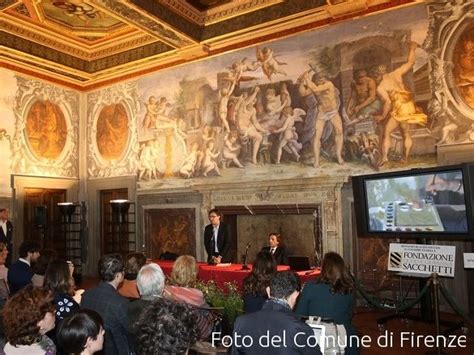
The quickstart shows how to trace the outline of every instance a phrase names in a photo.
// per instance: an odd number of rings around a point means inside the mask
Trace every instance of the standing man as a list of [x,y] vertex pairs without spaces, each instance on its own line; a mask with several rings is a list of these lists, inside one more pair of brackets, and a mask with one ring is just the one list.
[[270,252],[273,256],[275,260],[277,265],[288,265],[288,253],[286,248],[281,242],[281,238],[280,234],[276,233],[270,233],[268,237],[268,246],[262,248],[262,251]]
[[5,263],[6,267],[10,267],[12,255],[12,247],[13,229],[13,225],[11,221],[9,221],[9,210],[6,208],[0,208],[0,242],[4,243],[7,247],[8,255]]
[[40,255],[40,244],[35,241],[24,241],[19,248],[19,259],[11,265],[8,271],[7,277],[11,295],[12,295],[24,287],[32,282],[33,272],[31,266],[31,264],[36,262]]
[[260,311],[244,314],[236,319],[233,332],[233,338],[242,340],[234,343],[231,351],[232,355],[244,354],[249,355],[272,355],[321,354],[319,346],[309,338],[314,336],[312,328],[301,320],[293,311],[300,291],[300,282],[297,275],[292,272],[279,272],[274,274],[267,290],[269,298],[264,304]]
[[204,234],[204,240],[206,251],[208,255],[208,262],[214,264],[218,264],[222,262],[231,262],[230,250],[231,246],[230,233],[229,227],[225,223],[221,222],[221,213],[216,209],[210,210],[208,215],[210,224],[205,227]]

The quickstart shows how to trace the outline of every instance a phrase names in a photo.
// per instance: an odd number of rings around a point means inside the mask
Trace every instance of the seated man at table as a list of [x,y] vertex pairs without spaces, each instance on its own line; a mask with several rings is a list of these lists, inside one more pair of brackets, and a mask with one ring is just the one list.
[[[270,287],[266,289],[269,297],[260,311],[241,315],[235,322],[233,334],[234,343],[232,349],[232,355],[243,354],[251,355],[256,354],[282,355],[299,354],[321,354],[319,347],[310,337],[314,336],[312,328],[299,319],[297,315],[292,311],[298,297],[300,289],[300,282],[296,274],[292,272],[278,272],[271,278]],[[246,342],[241,341],[245,336]]]
[[204,242],[207,254],[208,254],[208,263],[213,264],[226,263],[231,262],[231,257],[230,253],[231,243],[229,226],[221,221],[221,215],[220,211],[216,209],[209,210],[209,220],[211,223],[205,227],[204,234]]
[[280,234],[276,233],[270,233],[268,236],[268,246],[262,248],[262,251],[266,251],[273,255],[277,265],[288,265],[288,253],[286,247],[282,243],[282,238]]

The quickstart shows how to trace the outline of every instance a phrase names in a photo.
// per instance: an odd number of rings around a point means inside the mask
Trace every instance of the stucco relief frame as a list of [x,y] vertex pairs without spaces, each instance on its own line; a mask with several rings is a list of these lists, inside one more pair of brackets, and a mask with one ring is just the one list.
[[[109,88],[92,93],[87,96],[88,120],[88,145],[87,149],[88,161],[88,173],[90,177],[108,177],[135,174],[138,164],[138,151],[136,118],[140,108],[139,99],[137,95],[137,84],[133,82],[122,83]],[[112,105],[114,104],[120,104],[124,106],[127,113],[129,136],[124,151],[120,158],[116,160],[107,160],[102,157],[98,149],[97,142],[97,122],[101,111],[104,106]]]
[[[65,177],[78,177],[78,141],[79,121],[77,110],[79,100],[77,93],[44,83],[16,76],[18,89],[17,89],[14,108],[15,122],[15,129],[12,144],[13,159],[12,160],[12,172],[15,174],[41,175]],[[67,135],[63,150],[58,157],[54,159],[42,158],[37,156],[32,152],[25,132],[27,116],[32,105],[39,100],[45,101],[49,101],[60,108],[64,116],[67,129]]]
[[[428,6],[430,21],[428,32],[423,48],[429,52],[430,82],[433,94],[429,104],[430,115],[435,119],[435,126],[450,127],[455,137],[462,137],[462,132],[469,130],[474,122],[474,110],[467,105],[456,92],[453,72],[454,68],[453,57],[454,48],[458,40],[468,25],[474,23],[474,2],[466,0],[453,0],[449,1],[432,1]],[[456,143],[461,139],[457,138],[451,141],[447,141],[446,136],[441,139],[440,143]]]

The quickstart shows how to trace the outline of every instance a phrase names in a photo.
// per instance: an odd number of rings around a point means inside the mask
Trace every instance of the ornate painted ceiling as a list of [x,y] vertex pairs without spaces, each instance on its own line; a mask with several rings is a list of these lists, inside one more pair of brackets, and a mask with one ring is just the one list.
[[78,0],[59,1],[53,0],[0,0],[0,66],[83,90],[87,90],[113,82],[228,51],[304,31],[354,17],[406,4],[414,0],[318,0],[99,0],[82,1]]

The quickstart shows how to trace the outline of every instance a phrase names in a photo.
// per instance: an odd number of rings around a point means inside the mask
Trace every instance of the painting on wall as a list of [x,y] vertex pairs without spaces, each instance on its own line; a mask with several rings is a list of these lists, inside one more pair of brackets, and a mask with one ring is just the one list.
[[119,103],[118,104],[108,105],[102,108],[97,121],[97,132],[96,137],[98,150],[103,158],[107,160],[115,160],[121,157],[127,145],[129,135],[128,126],[128,116],[125,107]]
[[53,159],[57,159],[63,151],[66,142],[67,130],[66,122],[64,115],[59,106],[49,101],[38,100],[32,104],[30,109],[27,115],[25,131],[30,148],[35,155],[40,158]]
[[168,253],[179,255],[191,255],[195,256],[196,244],[195,237],[196,233],[195,216],[195,209],[187,208],[180,208],[176,209],[145,209],[145,242],[147,246],[147,250],[150,258],[158,258],[162,255]]
[[431,132],[434,122],[430,119],[428,105],[430,94],[428,60],[429,54],[422,46],[427,34],[429,21],[425,5],[416,6],[362,19],[264,44],[165,71],[140,79],[138,84],[141,107],[138,118],[139,166],[138,176],[141,186],[146,187],[167,177],[182,179],[222,177],[222,181],[236,177],[254,175],[273,169],[282,177],[341,171],[349,175],[355,171],[389,169],[412,165],[435,164],[435,145],[439,137]]

